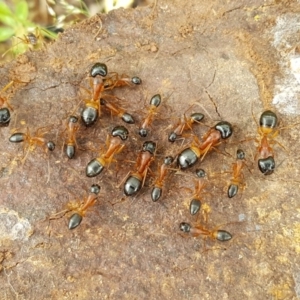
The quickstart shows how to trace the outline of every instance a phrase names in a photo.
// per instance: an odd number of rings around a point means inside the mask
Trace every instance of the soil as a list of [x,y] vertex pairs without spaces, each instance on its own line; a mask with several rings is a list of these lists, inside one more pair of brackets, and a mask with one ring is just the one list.
[[[0,228],[1,293],[4,299],[294,299],[300,298],[300,283],[299,162],[298,158],[300,109],[299,102],[299,5],[298,1],[226,1],[171,1],[165,0],[151,7],[112,11],[107,15],[98,15],[75,25],[60,34],[56,42],[38,51],[29,51],[9,63],[0,66],[1,87],[14,80],[13,87],[2,94],[9,98],[13,111],[10,126],[1,128]],[[116,161],[98,177],[89,178],[84,175],[87,163],[105,148],[105,141],[114,126],[125,123],[103,110],[100,120],[92,128],[81,125],[77,135],[78,148],[75,159],[70,160],[63,154],[64,132],[69,114],[80,114],[85,99],[90,98],[89,70],[96,61],[107,64],[109,71],[143,78],[142,86],[115,88],[110,94],[117,96],[116,103],[135,117],[136,124],[126,126],[130,132],[125,149],[115,157]],[[200,137],[221,119],[233,123],[234,135],[191,169],[183,172],[171,171],[165,183],[163,198],[154,204],[150,197],[151,186],[160,163],[166,155],[175,155],[192,141],[189,135],[171,145],[167,140],[167,135],[179,118],[194,112],[201,112],[206,116],[202,124],[193,126],[194,134]],[[259,117],[265,109],[272,109],[280,119],[279,133],[272,141],[277,165],[274,174],[265,177],[257,168],[256,155]],[[141,192],[136,197],[125,197],[120,184],[128,172],[135,169],[134,163],[146,139],[158,142],[155,158]],[[13,130],[25,131],[27,126],[31,133],[47,125],[46,138],[56,141],[54,153],[45,153],[42,148],[31,149],[22,165],[23,146],[8,141]],[[65,209],[68,202],[86,198],[91,183],[101,185],[99,201],[88,211],[79,227],[73,230],[68,229],[69,214],[53,216]],[[195,170],[201,166],[208,173],[208,183],[203,196],[204,207],[209,212],[206,221],[202,215],[191,216],[188,209],[195,183]],[[179,231],[180,222],[199,224],[210,230],[225,229],[233,235],[233,239],[227,242],[190,236]],[[226,196],[237,148],[245,149],[247,166],[243,169],[243,183],[237,196],[231,199]],[[148,110],[150,97],[158,93],[162,95],[162,103],[154,120],[147,139],[140,138],[137,132]]]

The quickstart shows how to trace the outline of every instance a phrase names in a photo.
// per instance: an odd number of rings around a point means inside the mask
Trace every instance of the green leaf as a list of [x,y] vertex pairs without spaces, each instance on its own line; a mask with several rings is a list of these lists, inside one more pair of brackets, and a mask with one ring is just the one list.
[[11,27],[15,27],[15,17],[13,13],[10,9],[5,3],[0,1],[0,22],[1,22],[6,25]]
[[9,27],[0,27],[0,42],[6,41],[7,40],[14,35],[15,32],[14,29],[13,29]]
[[0,15],[3,15],[12,16],[13,14],[9,7],[3,2],[0,2]]
[[2,22],[4,24],[13,28],[16,26],[16,19],[12,16],[4,15],[0,14],[0,22]]
[[15,8],[15,13],[18,20],[22,21],[26,21],[28,17],[28,5],[26,1],[17,1]]

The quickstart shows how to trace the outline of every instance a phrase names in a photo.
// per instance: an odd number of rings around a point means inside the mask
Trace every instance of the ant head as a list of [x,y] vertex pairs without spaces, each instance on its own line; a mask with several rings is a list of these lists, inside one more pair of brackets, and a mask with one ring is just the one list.
[[151,141],[148,141],[144,142],[142,149],[142,151],[147,151],[151,153],[153,155],[156,149],[156,143]]
[[142,82],[142,80],[138,77],[136,76],[131,78],[131,82],[136,85],[140,85]]
[[258,162],[258,166],[260,171],[265,175],[269,175],[273,173],[275,169],[275,161],[273,157],[271,156],[268,157],[263,159],[259,159]]
[[164,158],[164,164],[166,165],[170,165],[174,160],[175,159],[171,156],[168,156]]
[[228,122],[226,121],[222,121],[218,123],[217,123],[214,128],[220,132],[221,134],[222,139],[226,139],[230,137],[232,135],[233,131],[232,125]]
[[275,128],[277,125],[278,119],[275,113],[269,110],[265,111],[264,111],[261,116],[259,121],[259,125],[264,128]]
[[34,33],[30,32],[27,34],[27,38],[30,44],[33,45],[37,45],[38,41],[38,39],[36,35]]
[[70,116],[69,118],[69,122],[73,123],[77,123],[78,122],[78,118],[75,116]]
[[9,124],[10,120],[10,112],[8,108],[1,108],[0,111],[0,126],[5,126]]
[[98,194],[99,194],[101,188],[100,187],[98,184],[93,184],[90,188],[90,192],[97,195]]
[[236,154],[237,159],[241,160],[245,159],[245,154],[243,150],[242,149],[238,149],[237,152],[237,156]]
[[181,222],[179,226],[180,230],[186,233],[190,232],[191,226],[189,223]]
[[200,122],[204,117],[205,116],[201,113],[193,113],[190,115],[190,119],[194,122]]
[[204,178],[206,176],[206,172],[202,169],[197,169],[196,172],[197,177],[202,178]]
[[138,130],[140,131],[138,132],[141,137],[146,137],[148,134],[148,130],[146,128],[142,128]]
[[156,107],[157,107],[159,106],[161,102],[161,98],[160,94],[157,94],[153,96],[150,101],[150,105],[152,105]]
[[49,151],[53,151],[55,148],[55,143],[51,141],[47,142],[47,147]]
[[97,77],[95,76],[99,75],[103,77],[107,76],[108,71],[107,68],[106,64],[102,63],[95,63],[91,69],[90,71],[90,75],[93,77]]
[[129,132],[128,131],[124,126],[117,126],[113,128],[112,133],[111,133],[113,137],[116,137],[117,136],[123,140],[126,140],[128,137]]
[[177,134],[175,132],[171,132],[173,133],[169,134],[168,141],[173,143],[173,141],[174,143],[177,137]]

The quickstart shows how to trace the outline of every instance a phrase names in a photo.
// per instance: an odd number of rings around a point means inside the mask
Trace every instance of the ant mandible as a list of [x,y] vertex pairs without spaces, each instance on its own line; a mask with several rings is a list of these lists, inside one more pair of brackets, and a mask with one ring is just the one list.
[[229,198],[231,198],[235,196],[237,194],[239,187],[243,185],[243,175],[242,170],[245,165],[245,154],[243,150],[238,148],[236,156],[236,161],[233,165],[233,176],[231,180],[230,184],[228,188],[228,192],[227,193]]
[[200,235],[211,238],[211,239],[221,241],[221,242],[228,241],[232,239],[232,235],[228,232],[224,230],[209,230],[200,225],[192,226],[189,223],[183,222],[181,223],[180,224],[180,230],[184,232],[184,233],[188,233],[192,235],[193,237],[197,237]]
[[65,152],[68,157],[68,158],[72,159],[74,157],[76,149],[75,146],[77,145],[76,140],[76,133],[79,129],[78,118],[75,116],[70,116],[69,119],[67,127],[67,134],[66,147]]
[[163,163],[160,167],[159,171],[159,175],[156,180],[154,184],[154,186],[151,193],[151,198],[153,202],[155,202],[159,200],[162,194],[162,190],[167,174],[168,168],[172,163],[174,160],[175,159],[171,156],[167,156],[166,158],[165,156]]
[[79,226],[82,220],[86,213],[88,208],[94,206],[97,200],[99,192],[100,192],[100,186],[96,184],[95,184],[91,186],[90,191],[90,192],[87,198],[85,198],[83,202],[79,204],[77,203],[70,203],[68,204],[70,212],[71,211],[75,211],[75,213],[71,216],[69,220],[68,227],[70,230],[75,228]]
[[198,160],[202,156],[202,161],[207,153],[212,150],[215,146],[219,145],[222,141],[228,138],[232,135],[233,131],[232,125],[228,122],[224,121],[220,121],[222,122],[217,123],[214,127],[210,128],[208,132],[204,135],[201,143],[195,138],[191,146],[183,150],[178,156],[177,160],[178,166],[182,169],[186,169],[192,167]]
[[49,151],[53,151],[55,148],[55,143],[52,141],[47,141],[43,136],[49,131],[44,129],[46,128],[44,126],[43,128],[39,128],[36,132],[35,137],[30,134],[29,128],[27,128],[26,133],[18,132],[14,132],[9,139],[9,141],[13,143],[17,143],[24,142],[24,148],[26,152],[25,156],[24,156],[23,160],[24,162],[26,158],[29,152],[29,151],[33,150],[36,146],[42,147],[47,153],[48,149]]
[[257,155],[259,156],[258,163],[259,170],[265,175],[269,175],[273,173],[275,169],[275,165],[274,154],[272,147],[271,148],[269,139],[272,139],[276,137],[279,131],[274,131],[277,126],[278,119],[275,113],[269,110],[263,112],[261,116],[260,115],[258,134],[259,132],[260,138],[259,145],[257,149]]
[[205,116],[201,113],[192,113],[188,119],[184,114],[184,118],[179,121],[176,126],[173,130],[169,135],[168,137],[168,141],[174,143],[177,138],[177,137],[182,135],[183,131],[187,130],[192,128],[192,124],[201,122],[201,121],[204,117]]
[[129,176],[126,178],[124,186],[124,194],[127,196],[132,196],[136,194],[142,187],[144,184],[149,167],[151,163],[154,159],[154,155],[156,148],[156,143],[152,141],[146,141],[143,145],[142,150],[139,154],[136,164],[136,171],[134,172],[129,172]]
[[150,106],[148,110],[148,113],[144,121],[139,130],[139,135],[142,137],[146,137],[148,134],[148,128],[151,124],[155,115],[157,114],[157,109],[161,102],[161,98],[160,94],[157,94],[153,96],[150,101]]
[[115,155],[121,152],[125,146],[123,143],[123,141],[127,140],[129,132],[128,131],[124,126],[117,126],[115,127],[114,127],[111,134],[112,136],[111,138],[107,138],[106,143],[107,147],[108,147],[105,153],[100,155],[99,157],[92,160],[87,164],[86,171],[86,176],[89,177],[94,177],[100,174],[103,170],[106,165],[111,163],[113,160],[114,155]]
[[203,190],[207,184],[206,179],[205,181],[206,176],[206,172],[202,169],[197,169],[196,172],[198,179],[196,183],[194,193],[192,197],[192,199],[190,203],[190,214],[193,215],[197,214],[199,211],[201,207],[202,201],[202,196]]
[[[1,106],[0,113],[0,126],[5,126],[9,125],[10,119],[10,112],[9,107],[13,112],[13,109],[9,103],[9,101],[7,97],[1,97],[0,95],[0,108]],[[11,87],[14,82],[15,81],[10,81],[6,86],[1,89],[0,93],[2,93],[6,91],[7,89]],[[3,107],[3,106],[7,106],[8,107]]]

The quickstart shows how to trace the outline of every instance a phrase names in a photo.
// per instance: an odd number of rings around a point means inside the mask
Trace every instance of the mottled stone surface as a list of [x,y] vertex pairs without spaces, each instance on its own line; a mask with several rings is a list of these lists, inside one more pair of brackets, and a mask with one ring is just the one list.
[[[14,113],[9,127],[1,128],[1,150],[0,207],[1,293],[4,299],[295,299],[300,296],[300,279],[299,168],[299,126],[291,125],[300,121],[299,100],[299,3],[295,1],[231,1],[223,4],[219,1],[157,1],[157,6],[132,10],[119,10],[89,19],[66,30],[55,43],[40,51],[28,52],[12,62],[0,67],[1,87],[14,79],[14,87],[4,95],[11,97]],[[138,136],[138,126],[144,118],[150,98],[157,93],[162,94],[162,103],[148,138],[158,143],[155,162],[151,168],[154,173],[165,155],[175,155],[190,141],[189,137],[170,145],[167,140],[167,134],[183,113],[200,112],[205,114],[204,126],[194,125],[194,133],[201,136],[220,119],[230,121],[234,126],[234,134],[228,143],[220,146],[220,152],[209,153],[202,162],[187,172],[169,176],[165,185],[163,198],[154,204],[150,197],[152,178],[148,177],[142,190],[136,197],[125,199],[120,182],[134,166],[130,161],[135,161],[144,140]],[[99,61],[106,63],[110,72],[114,71],[143,78],[142,86],[116,89],[111,93],[121,98],[115,101],[136,117],[136,125],[128,125],[130,137],[123,152],[117,155],[115,162],[97,178],[85,177],[85,166],[93,158],[113,127],[123,122],[105,111],[95,126],[79,130],[77,140],[80,147],[74,160],[69,160],[62,154],[64,128],[68,115],[80,113],[81,101],[90,97],[88,72],[92,64]],[[220,226],[234,236],[231,241],[224,243],[185,236],[178,231],[180,222],[201,223],[201,217],[190,216],[188,209],[195,182],[194,170],[200,166],[209,174],[209,183],[203,195],[204,206],[210,211],[205,227],[212,229]],[[275,173],[267,177],[260,174],[254,161],[256,153],[257,122],[264,109],[274,109],[280,120],[280,127],[285,127],[276,138],[279,143],[273,144],[277,166]],[[39,127],[50,126],[46,137],[55,141],[57,145],[55,152],[47,154],[40,148],[30,151],[23,166],[19,161],[22,156],[22,144],[9,144],[8,139],[14,128],[24,129],[28,126],[32,133]],[[102,187],[98,203],[87,213],[79,227],[71,231],[67,227],[69,215],[49,221],[50,216],[65,209],[68,202],[77,199],[82,200],[93,182]],[[245,187],[236,197],[228,200],[226,191],[236,151],[240,147],[246,152],[247,166],[243,171]]]

